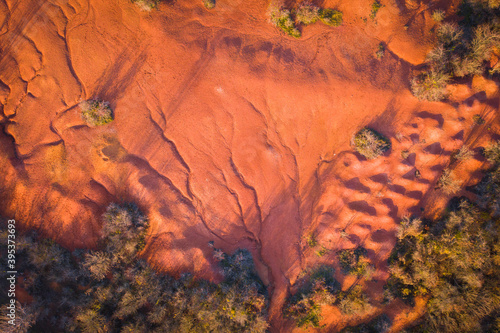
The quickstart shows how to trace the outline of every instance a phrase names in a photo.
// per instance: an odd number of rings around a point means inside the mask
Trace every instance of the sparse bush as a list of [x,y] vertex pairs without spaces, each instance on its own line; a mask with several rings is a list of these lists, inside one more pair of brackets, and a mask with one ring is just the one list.
[[204,6],[208,9],[212,9],[215,8],[216,4],[215,0],[203,0],[203,2]]
[[[19,257],[29,259],[18,267],[20,272],[27,273],[24,286],[35,299],[29,308],[34,318],[18,312],[19,318],[32,326],[32,331],[69,332],[236,332],[248,332],[263,333],[269,328],[265,318],[267,302],[266,290],[255,271],[251,254],[245,250],[238,250],[232,255],[220,254],[220,264],[224,274],[224,280],[218,284],[202,280],[195,280],[190,274],[184,274],[178,279],[156,273],[146,261],[138,259],[138,253],[143,247],[143,237],[147,231],[147,221],[134,204],[119,205],[111,204],[104,215],[103,236],[100,244],[101,248],[90,253],[76,250],[73,254],[49,240],[41,240],[34,236],[29,238],[31,244],[20,248]],[[0,315],[0,325],[4,324]]]
[[447,169],[445,169],[442,173],[438,180],[437,184],[437,188],[442,190],[444,193],[449,194],[453,194],[459,191],[460,189],[460,183],[455,179],[453,174],[451,170]]
[[369,270],[370,262],[366,256],[367,252],[363,247],[358,247],[355,249],[345,249],[338,252],[339,262],[341,267],[344,274],[350,274],[358,276],[364,276]]
[[330,304],[334,304],[338,300],[336,296],[340,289],[340,284],[334,278],[334,272],[333,268],[326,266],[320,266],[314,270],[306,280],[302,281],[303,285],[297,293],[289,298],[285,306],[284,311],[285,315],[295,320],[298,327],[320,327],[320,321],[322,320],[321,311],[323,305]]
[[435,101],[439,101],[443,99],[447,96],[446,87],[450,80],[450,76],[441,72],[432,71],[428,72],[425,72],[414,78],[411,82],[411,88],[413,95],[417,97],[420,100]]
[[[2,304],[0,311],[0,331],[3,333],[20,333],[29,332],[31,327],[33,326],[36,320],[36,314],[31,306],[24,306],[18,301],[16,301],[15,306],[15,319],[8,316],[10,312],[6,304]],[[14,324],[11,323],[13,320]]]
[[130,0],[134,3],[139,6],[140,9],[141,7],[141,10],[148,11],[153,10],[151,9],[157,8],[158,4],[159,4],[160,0]]
[[472,118],[475,125],[481,125],[485,123],[485,122],[484,118],[480,115],[479,114],[475,114]]
[[323,23],[330,26],[334,26],[337,27],[341,25],[343,21],[343,16],[342,12],[336,10],[330,9],[326,8],[328,9],[324,9],[320,10],[320,18]]
[[342,23],[342,13],[339,11],[327,8],[328,9],[322,9],[308,2],[306,2],[299,5],[299,7],[295,10],[293,12],[286,8],[273,5],[269,7],[268,13],[271,23],[283,31],[287,35],[297,38],[301,37],[301,33],[296,24],[301,24],[306,25],[314,23],[319,20],[328,25],[333,26],[340,26]]
[[296,17],[296,22],[301,23],[306,25],[314,23],[319,20],[320,16],[320,8],[310,3],[306,2],[305,3],[301,3],[296,11],[295,17]]
[[378,12],[382,7],[381,3],[377,0],[375,0],[371,5],[371,11],[370,18],[374,20]]
[[412,218],[408,216],[404,216],[401,221],[399,226],[396,231],[396,235],[399,240],[402,240],[406,238],[413,237],[419,237],[422,233],[422,222],[420,219],[416,218]]
[[500,271],[500,261],[495,261],[496,251],[500,229],[500,221],[492,221],[489,211],[481,211],[466,200],[462,202],[459,207],[441,220],[423,227],[420,222],[414,223],[409,220],[399,228],[408,228],[409,224],[411,232],[402,231],[398,232],[398,241],[389,261],[391,276],[387,284],[387,290],[390,295],[411,301],[416,296],[424,296],[429,299],[425,319],[416,331],[423,332],[481,332],[481,323],[494,313],[500,310],[500,291],[498,287],[498,275]]
[[500,141],[495,142],[497,143],[493,143],[488,146],[484,149],[484,154],[488,160],[490,162],[496,164],[500,163]]
[[88,124],[92,126],[97,126],[104,125],[112,121],[113,121],[113,112],[109,105],[109,103],[95,99],[80,102],[79,107],[80,105],[82,119]]
[[367,128],[362,128],[354,137],[354,144],[356,151],[368,159],[372,159],[376,158],[380,156],[385,152],[389,150],[391,146],[390,141],[379,134],[375,131],[371,129]]
[[465,145],[464,144],[461,148],[454,152],[453,157],[455,159],[459,161],[463,161],[466,160],[471,159],[474,155],[473,151],[467,146]]
[[312,248],[317,247],[315,246],[319,245],[319,244],[314,233],[311,233],[308,237],[307,235],[306,241],[307,245]]
[[298,38],[301,36],[301,32],[297,28],[291,14],[290,10],[283,8],[271,7],[269,11],[269,15],[271,23],[280,29],[286,34],[293,37]]
[[443,21],[443,20],[445,16],[445,12],[443,10],[439,9],[433,11],[432,15],[431,15],[433,20],[439,23],[439,22]]
[[[478,203],[481,208],[489,210],[493,216],[497,217],[500,216],[500,169],[497,164],[497,167],[487,174],[481,181],[477,186]],[[498,160],[495,161],[498,163]]]
[[348,327],[342,330],[341,333],[385,333],[389,332],[389,331],[392,326],[392,321],[387,315],[383,314],[376,317],[369,322],[361,324],[355,327]]
[[[484,0],[463,0],[458,14],[464,18],[458,23],[445,23],[440,25],[437,30],[437,45],[428,55],[428,70],[412,81],[412,91],[418,98],[434,101],[443,99],[447,96],[442,92],[446,82],[453,77],[462,77],[481,74],[487,70],[491,73],[495,73],[495,67],[491,68],[488,61],[493,53],[500,45],[500,29],[498,25],[498,13],[496,5]],[[431,94],[425,94],[428,90]]]
[[98,281],[102,280],[110,271],[111,267],[111,258],[105,253],[99,251],[94,253],[89,253],[85,255],[85,260],[83,265],[90,273],[93,278]]
[[372,310],[372,306],[368,297],[362,290],[361,286],[357,285],[347,292],[342,292],[340,296],[339,308],[341,312],[347,315],[360,315]]
[[325,255],[329,252],[329,250],[323,246],[322,245],[320,249],[316,251],[316,255],[319,257],[323,257]]
[[385,54],[385,48],[383,43],[380,43],[377,50],[375,55],[378,60],[382,59]]
[[107,253],[111,254],[111,265],[129,262],[135,258],[136,254],[144,248],[146,233],[148,226],[148,221],[134,204],[127,203],[122,205],[112,204],[110,205],[103,216],[104,223],[102,229],[104,246]]

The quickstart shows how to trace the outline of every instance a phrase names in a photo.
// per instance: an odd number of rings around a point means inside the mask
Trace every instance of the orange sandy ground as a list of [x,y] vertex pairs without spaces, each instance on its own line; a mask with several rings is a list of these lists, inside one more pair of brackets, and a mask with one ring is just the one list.
[[[110,202],[134,201],[148,214],[152,225],[145,254],[154,266],[173,275],[192,270],[199,278],[220,279],[208,242],[230,252],[241,246],[252,250],[261,277],[271,288],[270,320],[273,332],[295,331],[279,310],[301,271],[320,262],[337,266],[336,250],[363,245],[377,269],[373,281],[365,283],[376,309],[362,318],[342,317],[336,308],[325,309],[324,332],[332,332],[385,311],[394,319],[394,332],[418,317],[425,307],[422,300],[413,311],[398,301],[385,307],[380,304],[384,282],[388,276],[386,260],[395,242],[394,229],[403,214],[420,214],[423,206],[428,217],[438,216],[449,198],[434,187],[443,169],[449,165],[452,151],[466,144],[477,150],[473,159],[450,165],[464,187],[478,182],[485,166],[478,150],[498,134],[499,87],[493,82],[479,77],[450,87],[450,103],[419,102],[409,91],[409,79],[432,46],[435,23],[429,16],[435,7],[453,13],[458,2],[383,1],[375,20],[369,18],[372,0],[326,1],[321,5],[344,11],[344,24],[337,29],[318,23],[304,28],[299,41],[283,35],[266,21],[267,1],[219,0],[215,9],[207,11],[200,1],[184,0],[161,4],[158,11],[142,12],[127,0],[0,0],[0,122],[4,130],[0,137],[1,195],[4,213],[18,219],[25,228],[36,228],[70,248],[95,246],[100,227],[99,217]],[[383,157],[369,161],[354,152],[349,143],[355,131],[368,125],[391,139],[393,149]],[[79,116],[78,101],[96,97],[109,101],[117,117],[112,124],[89,129]],[[312,233],[329,252],[320,258],[304,241]],[[387,46],[385,56],[379,60],[374,57],[381,41]],[[337,268],[337,278],[347,289],[355,279],[343,277]],[[486,119],[485,125],[474,125],[472,116],[479,113]],[[409,158],[402,159],[402,150],[409,150]]]

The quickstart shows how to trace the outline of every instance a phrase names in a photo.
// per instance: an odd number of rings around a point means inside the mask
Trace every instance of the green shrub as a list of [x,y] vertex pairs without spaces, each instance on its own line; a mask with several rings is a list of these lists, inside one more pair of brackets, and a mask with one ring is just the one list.
[[280,29],[286,34],[293,37],[298,38],[302,35],[297,28],[289,10],[284,8],[270,7],[269,14],[271,23]]
[[79,107],[80,105],[82,119],[91,126],[97,126],[104,125],[110,122],[114,119],[112,110],[109,106],[109,103],[95,99],[80,102]]
[[320,16],[320,8],[310,3],[306,2],[305,3],[301,3],[295,13],[296,22],[301,23],[306,25],[314,23],[319,20]]
[[330,9],[326,8],[328,9],[324,9],[320,10],[320,18],[323,23],[330,26],[334,26],[337,27],[341,25],[343,21],[343,16],[342,12],[336,10]]
[[391,145],[390,141],[379,134],[375,131],[368,128],[364,128],[355,134],[354,139],[354,144],[356,151],[365,157],[369,159],[373,159],[378,157],[390,149]]
[[443,99],[447,96],[446,87],[450,80],[450,76],[441,72],[432,71],[428,72],[425,72],[414,78],[411,82],[411,90],[414,96],[415,96],[420,100],[435,101],[439,101]]
[[215,0],[203,0],[203,2],[204,6],[208,9],[212,9],[215,8],[216,4]]

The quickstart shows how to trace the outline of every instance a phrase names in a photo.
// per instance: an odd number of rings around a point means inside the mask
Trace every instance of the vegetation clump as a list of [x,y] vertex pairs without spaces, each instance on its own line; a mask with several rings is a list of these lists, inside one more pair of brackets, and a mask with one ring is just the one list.
[[211,9],[215,8],[216,4],[216,1],[214,0],[203,0],[203,5],[204,3],[205,8],[210,9]]
[[100,126],[109,123],[114,120],[113,112],[108,103],[97,99],[93,99],[80,102],[79,107],[80,105],[82,119],[91,126]]
[[369,322],[361,324],[355,327],[347,327],[342,330],[341,333],[385,333],[389,332],[392,326],[392,322],[390,318],[385,314],[383,314],[376,317]]
[[349,291],[340,293],[339,298],[340,300],[338,305],[340,310],[343,314],[350,315],[356,315],[363,314],[372,310],[373,308],[367,295],[363,291],[360,285],[354,285]]
[[433,11],[431,16],[433,20],[439,23],[440,22],[444,20],[445,16],[445,12],[443,10],[439,9]]
[[140,8],[145,11],[149,11],[158,7],[160,0],[130,0],[134,3]]
[[343,16],[342,12],[332,9],[326,8],[328,9],[322,9],[320,12],[320,18],[323,23],[327,25],[337,27],[341,25],[343,21]]
[[452,156],[454,160],[462,161],[470,159],[474,156],[474,152],[466,145],[463,145],[462,147],[454,152]]
[[382,8],[382,4],[377,0],[375,0],[371,5],[371,11],[370,18],[374,20],[379,10]]
[[493,143],[488,146],[484,149],[484,154],[490,163],[499,164],[500,162],[500,141],[495,142],[497,143]]
[[[489,60],[494,52],[500,47],[500,31],[498,6],[490,1],[476,0],[463,0],[458,14],[463,18],[459,23],[442,23],[437,29],[437,45],[428,55],[427,59],[428,69],[416,77],[412,82],[412,92],[420,99],[435,101],[441,100],[445,98],[444,88],[451,78],[458,77],[463,77],[481,74],[489,71],[492,75],[499,70],[495,67],[490,67]],[[442,16],[437,10],[432,16],[438,21]]]
[[312,24],[320,20],[325,24],[336,27],[341,25],[343,16],[342,12],[332,9],[327,8],[325,9],[320,8],[308,2],[303,2],[296,9],[292,10],[286,8],[273,5],[270,6],[268,13],[271,23],[288,35],[297,38],[301,37],[301,32],[299,29],[299,25],[307,25]]
[[455,178],[451,170],[449,169],[445,169],[442,173],[437,182],[437,186],[436,187],[437,189],[441,189],[444,193],[449,194],[454,194],[460,190],[460,184]]
[[475,125],[481,125],[485,123],[485,122],[484,118],[480,115],[479,114],[475,114],[472,118]]
[[[478,204],[481,208],[489,211],[493,217],[497,218],[500,217],[500,167],[498,166],[500,162],[499,155],[497,155],[496,163],[497,163],[496,167],[487,174],[476,187],[476,192],[478,196]],[[499,151],[495,152],[498,153]],[[497,146],[498,149],[498,143]]]
[[354,144],[356,151],[368,159],[373,159],[378,157],[390,149],[391,145],[390,141],[379,134],[375,131],[368,128],[364,128],[355,134],[354,139]]
[[414,96],[415,96],[420,100],[435,101],[439,101],[443,99],[448,96],[446,88],[450,80],[450,76],[441,71],[434,71],[432,70],[427,72],[422,73],[412,79],[411,84],[411,90]]
[[311,274],[297,293],[289,298],[285,307],[284,312],[287,317],[294,319],[298,327],[320,327],[320,321],[322,320],[321,309],[323,305],[334,304],[337,299],[337,295],[340,290],[340,284],[334,279],[334,269],[327,266],[320,266],[311,272]]
[[376,58],[379,60],[381,60],[385,54],[385,47],[383,43],[380,43],[378,46],[377,50],[375,54]]
[[289,297],[284,308],[284,312],[285,316],[294,319],[298,327],[322,327],[320,323],[322,319],[321,313],[323,306],[327,305],[334,306],[338,306],[343,313],[348,315],[361,314],[366,312],[372,309],[369,299],[363,291],[360,285],[354,285],[346,291],[341,291],[340,284],[334,277],[334,268],[324,265],[316,268],[300,282],[300,288],[294,295]]
[[274,7],[270,9],[269,14],[271,23],[277,27],[281,30],[286,34],[293,37],[297,38],[301,37],[301,33],[296,26],[295,22],[292,17],[290,10],[283,8],[278,8]]
[[358,276],[362,276],[366,275],[371,272],[370,263],[366,255],[367,251],[364,247],[358,247],[354,249],[345,249],[338,252],[339,261],[341,269],[344,274],[349,274]]
[[321,12],[320,8],[310,3],[306,2],[300,4],[295,13],[295,17],[297,22],[305,25],[312,24],[318,21],[320,17],[320,12]]
[[496,199],[493,195],[484,197],[485,193],[479,190],[477,195],[486,203],[482,209],[467,201],[463,201],[445,217],[436,222],[426,222],[413,218],[404,218],[397,233],[398,241],[389,261],[391,275],[387,285],[387,298],[398,297],[412,303],[415,296],[422,296],[428,299],[426,316],[417,331],[426,332],[482,332],[500,312],[500,290],[498,286],[498,277],[500,273],[500,248],[499,244],[500,220],[493,217],[491,201]]
[[[20,239],[19,258],[25,258],[18,270],[26,275],[23,286],[35,300],[27,306],[25,319],[33,331],[70,332],[259,332],[265,332],[268,326],[266,319],[267,296],[265,288],[255,272],[251,255],[247,250],[237,250],[232,256],[214,248],[225,279],[219,284],[194,279],[190,274],[184,274],[178,279],[156,273],[147,262],[139,258],[139,252],[144,248],[148,222],[134,204],[118,205],[112,204],[105,213],[99,249],[91,252],[80,250],[71,253],[54,242],[34,235]],[[7,300],[1,298],[2,304]]]

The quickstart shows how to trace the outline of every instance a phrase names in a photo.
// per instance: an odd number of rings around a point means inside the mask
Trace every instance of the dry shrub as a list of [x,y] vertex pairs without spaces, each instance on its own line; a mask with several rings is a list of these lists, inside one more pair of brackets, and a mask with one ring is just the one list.
[[484,154],[488,160],[490,162],[495,164],[500,163],[500,141],[495,142],[497,143],[493,143],[488,146],[484,149]]
[[161,0],[130,0],[134,3],[142,10],[145,11],[149,11],[157,7],[160,1]]
[[322,9],[320,12],[320,18],[321,20],[324,24],[337,27],[341,25],[343,21],[343,16],[342,12],[336,10],[330,9],[326,8],[328,9]]
[[82,119],[86,121],[90,126],[97,126],[104,125],[112,121],[113,121],[113,112],[110,107],[108,102],[101,101],[97,99],[92,99],[94,100],[89,100],[80,102],[79,107],[80,105]]
[[453,158],[459,161],[462,161],[470,159],[474,156],[474,153],[473,152],[468,146],[464,145],[453,154]]
[[391,146],[390,141],[379,134],[375,131],[368,128],[364,128],[354,135],[354,145],[356,150],[362,155],[369,159],[374,159],[381,155],[385,152],[389,150]]
[[430,71],[421,74],[413,79],[411,82],[411,90],[414,96],[416,96],[419,100],[438,101],[442,100],[447,96],[447,92],[446,87],[450,80],[450,76],[441,72],[434,71]]
[[441,189],[444,193],[449,194],[453,194],[457,193],[460,189],[460,183],[455,179],[451,170],[447,169],[445,169],[438,180],[437,184],[437,188]]
[[270,6],[268,13],[270,20],[270,22],[281,30],[286,34],[293,37],[298,38],[301,36],[301,32],[297,28],[289,10],[285,8],[281,7]]
[[307,2],[300,4],[300,5],[296,11],[295,15],[297,23],[301,23],[306,25],[314,23],[319,20],[320,16],[320,8],[308,2]]
[[203,0],[203,2],[204,6],[208,9],[212,9],[215,8],[216,4],[216,1],[214,0]]

